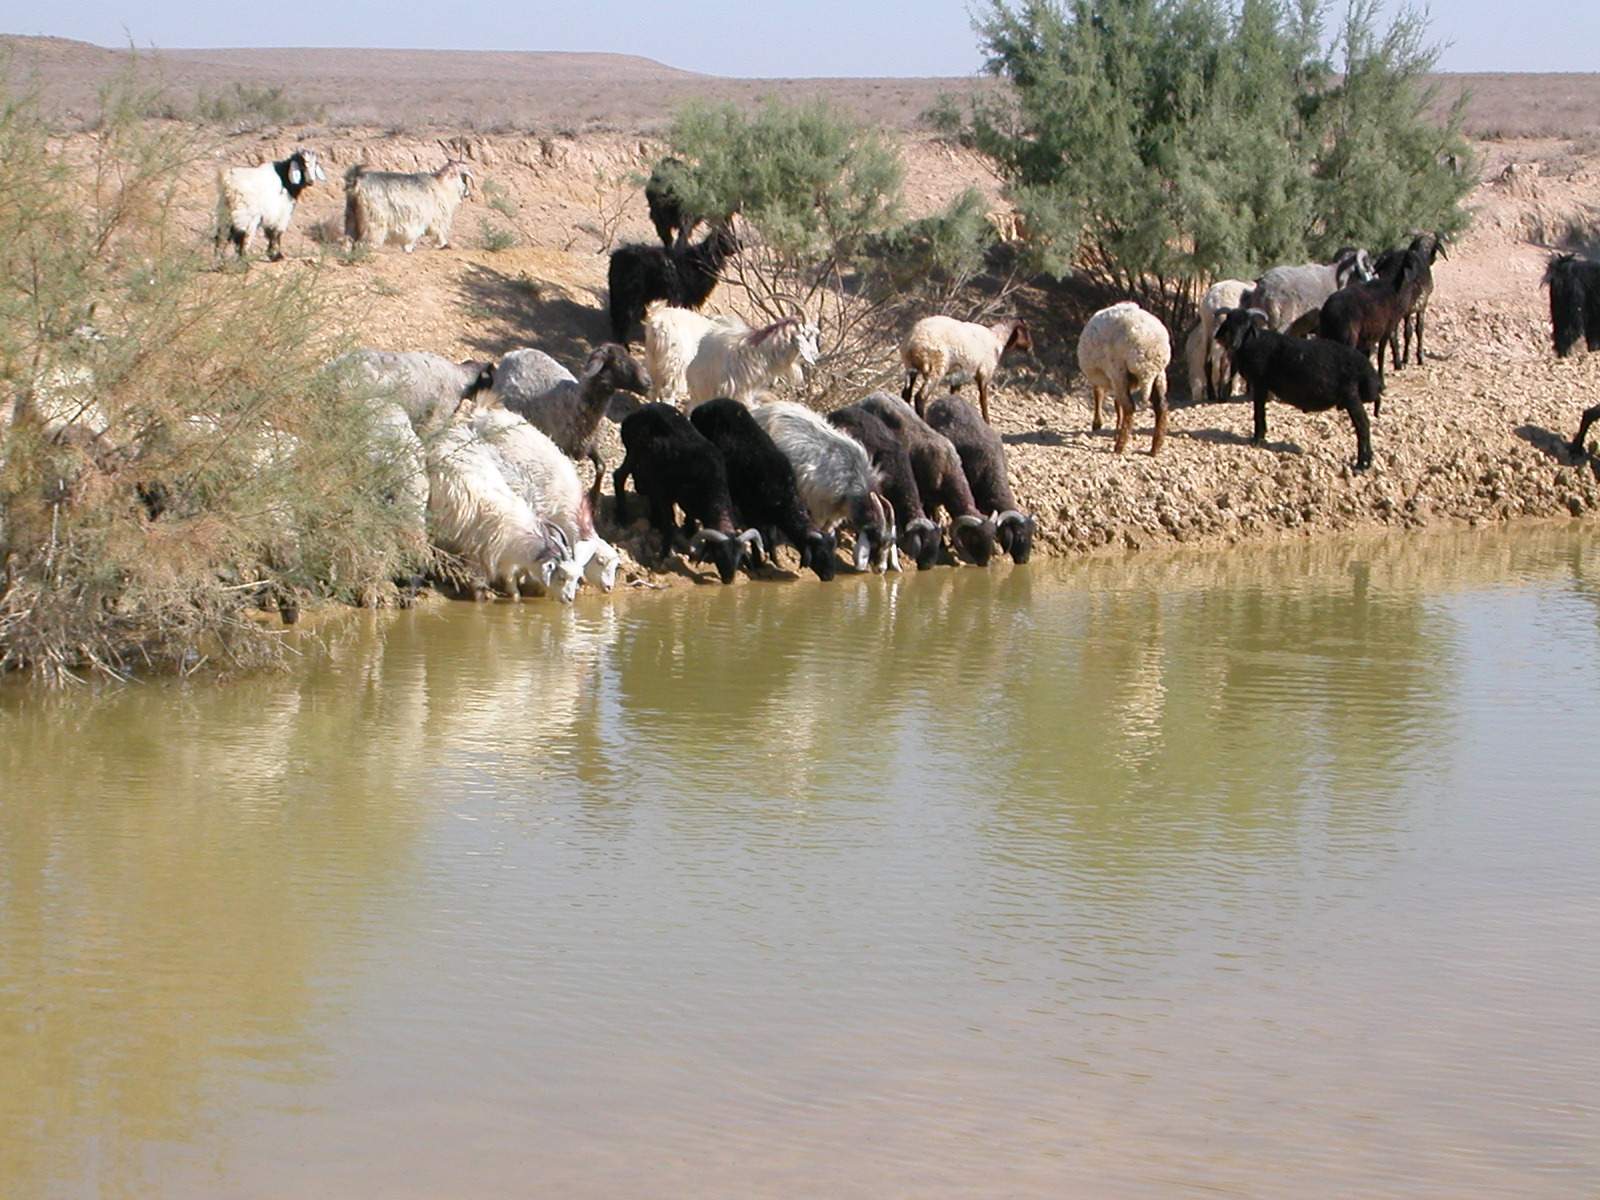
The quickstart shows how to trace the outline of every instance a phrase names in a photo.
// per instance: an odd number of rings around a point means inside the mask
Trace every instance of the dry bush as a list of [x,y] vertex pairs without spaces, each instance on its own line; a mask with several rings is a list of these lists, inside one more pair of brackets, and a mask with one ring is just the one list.
[[374,453],[370,407],[323,366],[343,345],[319,297],[317,271],[218,273],[177,219],[173,192],[184,173],[210,169],[203,133],[143,119],[154,99],[131,78],[108,90],[87,161],[67,163],[47,135],[32,98],[12,96],[0,83],[0,339],[0,386],[13,400],[0,415],[0,669],[26,669],[58,682],[89,671],[120,677],[135,669],[259,663],[279,652],[278,642],[250,614],[251,607],[322,596],[373,603],[423,550],[390,503],[401,467]]

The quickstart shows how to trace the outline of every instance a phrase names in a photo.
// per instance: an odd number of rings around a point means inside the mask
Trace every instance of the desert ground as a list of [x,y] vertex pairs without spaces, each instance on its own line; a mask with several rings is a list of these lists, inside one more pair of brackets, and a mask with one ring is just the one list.
[[[1466,86],[1480,180],[1468,200],[1474,222],[1436,266],[1425,365],[1391,373],[1381,415],[1373,421],[1374,469],[1353,473],[1354,437],[1343,414],[1307,415],[1273,404],[1266,448],[1250,447],[1248,403],[1188,403],[1177,330],[1169,440],[1159,457],[1149,457],[1150,414],[1140,414],[1130,454],[1113,455],[1111,431],[1090,432],[1088,393],[1075,368],[1076,337],[1087,312],[1048,284],[1025,291],[1018,306],[1034,330],[1036,353],[1009,364],[991,410],[1005,439],[1020,501],[1037,515],[1044,554],[1295,537],[1309,533],[1581,516],[1600,506],[1600,465],[1574,461],[1563,447],[1584,407],[1600,401],[1600,357],[1553,358],[1542,275],[1552,248],[1583,248],[1600,237],[1600,76],[1439,76],[1440,105]],[[574,366],[605,337],[606,253],[615,243],[653,238],[635,179],[661,151],[657,136],[673,105],[692,96],[742,101],[825,92],[838,104],[897,133],[907,168],[907,201],[915,215],[974,184],[1005,206],[983,161],[935,137],[917,118],[941,91],[986,85],[962,80],[723,80],[617,56],[325,51],[180,51],[153,56],[175,96],[245,82],[287,83],[311,116],[248,130],[219,129],[216,165],[278,158],[300,143],[315,147],[329,165],[329,184],[307,191],[285,244],[289,260],[250,270],[319,273],[363,345],[482,358],[533,345]],[[387,250],[353,263],[337,253],[342,171],[358,161],[396,170],[436,166],[442,140],[475,167],[479,188],[457,215],[450,249]],[[126,57],[76,43],[27,40],[20,55],[68,132],[96,86]],[[200,168],[183,185],[185,213],[197,242],[210,238],[214,173]],[[610,527],[624,546],[639,551],[641,530]],[[486,249],[492,230],[515,233],[514,247]],[[886,371],[896,363],[895,346],[883,346]],[[723,288],[709,307],[736,304]],[[610,425],[608,463],[620,454]]]

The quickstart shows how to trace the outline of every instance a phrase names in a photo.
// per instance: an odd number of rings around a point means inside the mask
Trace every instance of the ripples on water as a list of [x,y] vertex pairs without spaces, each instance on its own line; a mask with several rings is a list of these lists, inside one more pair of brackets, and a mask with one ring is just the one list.
[[1233,1195],[1573,1196],[1600,1189],[1600,833],[1587,750],[1600,710],[1600,542],[1587,535],[1524,532],[1251,554],[1010,568],[549,604],[454,606],[359,623],[301,674],[214,686],[155,683],[68,701],[0,691],[0,1196]]

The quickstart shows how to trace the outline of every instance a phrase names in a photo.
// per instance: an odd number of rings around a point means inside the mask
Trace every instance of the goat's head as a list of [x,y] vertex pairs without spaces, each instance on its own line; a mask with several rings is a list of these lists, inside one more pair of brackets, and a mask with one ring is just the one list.
[[887,568],[891,552],[896,548],[896,535],[891,517],[880,496],[870,493],[853,504],[852,522],[856,533],[854,561],[857,571],[871,569],[879,572]]
[[1367,282],[1371,281],[1375,275],[1369,253],[1364,249],[1346,246],[1339,249],[1331,264],[1335,270],[1335,279],[1338,286],[1342,288],[1352,281]]
[[703,529],[696,534],[689,547],[689,556],[692,561],[713,563],[723,584],[731,584],[739,568],[764,553],[764,545],[758,530],[749,529],[735,536],[717,530]]
[[620,565],[621,557],[617,550],[604,540],[596,536],[583,538],[574,549],[574,558],[580,566],[584,580],[608,593],[613,590]]
[[584,376],[602,376],[612,390],[620,390],[641,395],[648,394],[653,383],[648,372],[628,351],[626,347],[615,343],[605,343],[593,351],[586,362]]
[[1269,327],[1269,317],[1263,310],[1256,308],[1223,309],[1221,320],[1214,335],[1215,340],[1231,353],[1237,353],[1255,334]]
[[492,391],[495,384],[495,363],[477,360],[464,360],[458,364],[462,369],[466,380],[459,400],[464,404],[476,398],[479,394]]
[[815,529],[808,529],[804,537],[804,543],[800,548],[800,564],[802,569],[811,569],[823,582],[834,579],[837,567],[837,535],[831,532],[825,532]]
[[298,148],[290,157],[289,175],[291,184],[296,187],[304,187],[326,180],[326,176],[315,150]]
[[993,517],[984,518],[968,514],[956,517],[951,525],[952,544],[961,556],[979,566],[987,566],[994,555],[997,539],[996,523]]
[[1014,563],[1026,564],[1031,556],[1032,541],[1036,528],[1035,518],[1014,509],[995,514],[994,518],[997,528],[997,536],[1001,549],[1010,555]]
[[937,525],[926,516],[911,519],[905,528],[899,532],[898,540],[901,548],[914,559],[919,570],[931,569],[935,565],[942,542],[942,535]]

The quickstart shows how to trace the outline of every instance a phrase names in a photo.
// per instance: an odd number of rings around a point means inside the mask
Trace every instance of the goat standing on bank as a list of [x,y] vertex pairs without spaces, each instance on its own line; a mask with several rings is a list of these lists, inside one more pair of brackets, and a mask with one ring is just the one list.
[[269,261],[282,260],[281,240],[289,225],[300,194],[314,183],[324,181],[326,177],[314,150],[297,149],[285,159],[250,167],[231,167],[218,174],[219,202],[215,246],[220,254],[226,241],[232,242],[240,259],[244,258],[250,239],[258,228],[266,234]]
[[1262,445],[1266,435],[1266,404],[1269,394],[1307,413],[1343,407],[1350,419],[1357,438],[1356,470],[1365,470],[1372,462],[1370,424],[1363,405],[1377,402],[1383,389],[1376,371],[1364,355],[1349,346],[1326,340],[1296,338],[1270,329],[1268,315],[1260,310],[1240,308],[1226,313],[1215,337],[1228,350],[1235,370],[1246,380],[1255,415],[1251,444]]
[[435,171],[413,173],[370,171],[363,163],[352,167],[346,174],[345,237],[353,244],[381,246],[392,240],[402,242],[405,253],[411,253],[422,238],[431,233],[440,249],[446,249],[455,211],[471,192],[471,173],[466,163],[451,158]]
[[1036,524],[1035,517],[1022,513],[1009,483],[1004,445],[999,434],[981,418],[980,413],[968,402],[952,394],[933,401],[929,406],[926,418],[931,428],[948,439],[957,451],[975,503],[980,510],[993,513],[1000,545],[1019,565],[1029,561]]
[[1600,263],[1571,254],[1561,254],[1550,259],[1543,282],[1550,292],[1550,309],[1555,353],[1559,357],[1569,357],[1582,336],[1589,352],[1600,351]]

